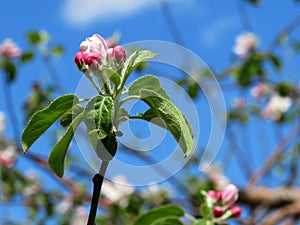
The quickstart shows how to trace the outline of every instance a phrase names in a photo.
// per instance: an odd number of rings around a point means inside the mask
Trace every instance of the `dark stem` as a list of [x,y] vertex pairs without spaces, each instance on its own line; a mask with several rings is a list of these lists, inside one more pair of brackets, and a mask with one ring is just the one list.
[[93,178],[93,185],[94,185],[92,198],[91,203],[91,205],[88,220],[87,225],[96,225],[95,220],[97,212],[101,190],[104,178],[105,173],[109,163],[109,161],[103,161],[101,165],[99,173],[95,174],[95,175]]
[[8,116],[11,124],[14,136],[15,142],[16,140],[19,144],[20,132],[20,128],[18,119],[16,115],[16,112],[12,95],[10,84],[6,82],[5,76],[2,76],[3,91],[4,99],[6,106]]

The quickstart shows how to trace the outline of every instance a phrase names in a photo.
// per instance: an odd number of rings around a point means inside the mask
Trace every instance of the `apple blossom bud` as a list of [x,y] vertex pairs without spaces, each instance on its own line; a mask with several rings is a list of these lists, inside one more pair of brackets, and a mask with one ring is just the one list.
[[223,208],[220,206],[215,206],[213,209],[213,213],[215,217],[221,217],[223,214]]
[[88,54],[85,59],[85,64],[89,66],[91,66],[97,64],[101,64],[101,59],[100,55],[96,54],[98,53],[93,53],[93,52],[89,54]]
[[213,199],[220,200],[221,198],[221,193],[219,192],[217,192],[213,190],[209,190],[207,193],[208,197],[209,196]]
[[238,198],[238,189],[235,185],[231,184],[229,184],[229,186],[228,184],[222,192],[221,191],[221,196],[222,202],[227,203],[225,204],[229,207],[233,205],[236,201]]
[[241,214],[242,212],[242,208],[238,206],[235,206],[230,209],[232,213],[232,217],[234,218],[238,218]]
[[74,60],[75,64],[80,71],[83,71],[84,69],[85,61],[86,57],[84,53],[80,51],[81,52],[76,53],[75,58]]
[[125,62],[126,60],[126,53],[123,47],[121,46],[115,46],[112,51],[112,58],[116,60],[116,62],[121,63],[121,62]]

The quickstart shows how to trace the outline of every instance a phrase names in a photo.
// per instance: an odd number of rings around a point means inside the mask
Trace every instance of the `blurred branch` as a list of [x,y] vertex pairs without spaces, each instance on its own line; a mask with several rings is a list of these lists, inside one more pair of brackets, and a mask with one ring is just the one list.
[[280,140],[274,150],[272,155],[268,158],[261,168],[256,171],[252,176],[248,184],[248,188],[253,186],[269,171],[274,164],[280,157],[283,153],[285,149],[294,137],[298,134],[299,134],[300,124],[298,124],[292,128],[289,133]]
[[285,27],[276,35],[274,40],[271,43],[269,47],[268,47],[266,52],[271,52],[276,48],[279,43],[280,45],[281,40],[285,37],[300,25],[300,14],[299,14]]
[[249,17],[246,6],[247,6],[244,0],[237,0],[237,4],[240,17],[242,24],[244,29],[248,31],[252,31],[252,28]]
[[4,100],[6,107],[7,113],[9,118],[10,124],[12,127],[14,138],[17,143],[19,143],[20,133],[20,128],[18,118],[16,114],[16,112],[13,98],[12,94],[11,85],[6,82],[5,77],[6,77],[5,74],[3,74],[2,79],[3,92]]
[[163,12],[164,17],[172,35],[176,43],[180,45],[185,46],[184,40],[183,39],[180,34],[179,30],[177,26],[174,18],[171,12],[168,0],[160,0],[160,5]]

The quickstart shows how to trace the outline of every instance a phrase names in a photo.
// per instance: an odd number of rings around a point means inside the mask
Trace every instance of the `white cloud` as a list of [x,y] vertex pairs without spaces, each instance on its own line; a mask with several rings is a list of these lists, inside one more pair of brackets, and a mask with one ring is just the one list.
[[200,37],[203,44],[204,45],[211,47],[215,45],[223,39],[225,34],[235,28],[239,26],[239,20],[232,16],[233,17],[222,17],[218,18],[211,23],[209,25],[208,23],[206,28],[201,30],[201,35]]
[[119,18],[127,16],[139,11],[140,10],[147,8],[154,5],[158,3],[158,1],[152,0],[66,0],[63,9],[63,15],[67,21],[71,24],[81,26],[94,22],[98,20],[103,20],[115,18]]

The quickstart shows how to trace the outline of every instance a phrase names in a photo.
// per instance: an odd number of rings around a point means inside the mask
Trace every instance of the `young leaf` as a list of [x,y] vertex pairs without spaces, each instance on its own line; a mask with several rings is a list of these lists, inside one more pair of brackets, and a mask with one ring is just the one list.
[[158,222],[160,222],[164,219],[166,219],[172,217],[173,220],[173,218],[177,218],[177,219],[184,216],[184,212],[179,206],[173,205],[165,205],[158,208],[153,209],[138,218],[134,225],[161,225],[163,224]]
[[145,103],[149,105],[152,110],[156,113],[157,117],[161,118],[165,123],[167,127],[167,130],[169,130],[180,146],[183,151],[185,156],[188,156],[192,152],[194,145],[193,137],[193,133],[190,125],[188,121],[181,111],[174,105],[171,101],[164,97],[151,90],[141,89],[140,94],[141,98]]
[[118,88],[118,93],[122,88],[126,81],[129,76],[133,71],[136,67],[150,59],[158,55],[148,50],[142,50],[140,51],[136,51],[130,55],[126,61],[125,60],[124,66],[121,72],[121,82]]
[[89,135],[96,134],[98,139],[102,139],[106,137],[108,134],[112,133],[112,124],[114,113],[114,104],[113,99],[109,96],[103,96],[97,95],[90,99],[87,104],[84,113],[84,121],[87,127]]
[[70,125],[73,119],[74,118],[78,116],[82,111],[83,113],[84,108],[79,104],[78,104],[76,105],[75,105],[66,112],[60,117],[60,122],[61,126],[66,127]]
[[152,75],[146,75],[142,77],[141,77],[136,80],[129,86],[128,91],[128,95],[139,95],[139,91],[142,89],[146,89],[154,91],[164,97],[168,99],[170,99],[170,98],[164,89],[161,87],[160,80]]
[[96,153],[101,160],[106,161],[112,160],[116,153],[118,145],[118,142],[114,134],[109,134],[104,138],[100,140],[98,139],[95,146],[94,147]]
[[208,205],[204,203],[205,204],[201,204],[200,209],[201,214],[203,218],[209,218],[211,214],[211,209]]
[[272,63],[277,71],[280,72],[282,70],[282,66],[280,61],[278,57],[275,55],[271,54],[269,57],[269,59]]
[[64,134],[56,144],[52,150],[49,157],[48,162],[50,167],[55,174],[60,177],[63,177],[64,171],[64,164],[65,158],[68,148],[76,130],[81,122],[83,118],[83,112],[77,116],[72,122],[67,129],[67,130]]
[[68,94],[59,97],[50,103],[48,107],[35,113],[34,114],[26,126],[22,134],[22,146],[25,154],[29,148],[47,129],[63,114],[71,108],[73,104],[77,104],[79,100],[77,96],[73,94]]
[[106,77],[110,78],[109,79],[115,87],[118,87],[120,85],[121,79],[119,74],[115,71],[109,68],[104,67],[103,70],[106,74]]

